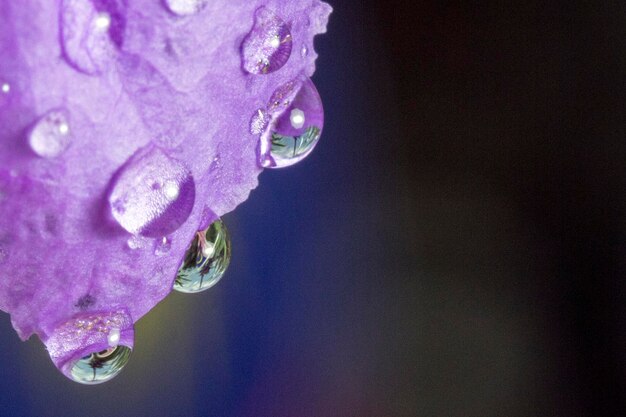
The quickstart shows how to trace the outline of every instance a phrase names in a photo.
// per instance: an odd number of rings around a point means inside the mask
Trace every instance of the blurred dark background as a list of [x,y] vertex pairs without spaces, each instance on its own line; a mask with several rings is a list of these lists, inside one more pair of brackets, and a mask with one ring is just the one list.
[[225,217],[233,238],[234,256],[229,273],[217,287],[199,296],[171,295],[138,323],[135,356],[121,377],[98,387],[82,387],[68,381],[55,370],[38,339],[21,344],[4,314],[0,321],[0,416],[109,416],[113,415],[265,417],[508,416],[625,416],[626,362],[626,153],[625,116],[626,2],[560,2],[335,1],[328,34],[315,40],[320,57],[314,79],[324,100],[327,121],[322,142],[309,158],[294,168],[263,173],[260,186],[245,204]]

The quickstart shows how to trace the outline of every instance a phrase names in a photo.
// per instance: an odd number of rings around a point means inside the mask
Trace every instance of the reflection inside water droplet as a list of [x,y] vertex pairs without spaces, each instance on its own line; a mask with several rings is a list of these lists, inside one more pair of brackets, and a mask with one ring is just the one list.
[[322,102],[314,85],[309,78],[302,80],[290,82],[278,88],[270,98],[269,110],[273,112],[273,119],[260,138],[259,149],[259,162],[264,167],[278,168],[290,166],[300,161],[309,155],[318,142],[323,128],[324,118]]
[[231,253],[230,238],[227,230],[224,224],[220,219],[213,223],[204,231],[197,232],[190,246],[186,252],[185,257],[179,269],[174,285],[175,290],[186,293],[196,293],[207,289],[215,285],[223,276],[230,262]]
[[255,12],[253,28],[243,41],[241,49],[242,55],[242,63],[243,69],[252,74],[265,74],[273,72],[283,67],[288,60],[292,50],[292,37],[289,26],[281,19],[268,9],[262,6]]
[[28,136],[28,141],[31,148],[37,155],[46,158],[53,158],[58,156],[65,151],[71,141],[69,118],[68,112],[63,109],[57,109],[47,113],[39,119],[31,129]]
[[69,372],[74,381],[82,384],[91,385],[102,383],[107,381],[119,374],[130,358],[132,350],[125,346],[115,346],[99,352],[95,352],[84,357],[76,361]]

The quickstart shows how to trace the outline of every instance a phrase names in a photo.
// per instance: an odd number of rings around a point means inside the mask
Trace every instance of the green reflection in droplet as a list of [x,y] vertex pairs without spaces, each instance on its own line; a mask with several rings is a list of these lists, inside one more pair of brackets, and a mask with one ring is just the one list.
[[111,379],[120,373],[124,366],[128,363],[132,350],[125,346],[117,346],[99,352],[95,352],[82,358],[75,362],[70,371],[71,376],[73,380],[81,384],[92,385],[105,382]]
[[223,276],[230,262],[231,254],[231,246],[228,232],[224,224],[221,220],[217,220],[209,226],[206,230],[197,232],[190,246],[186,252],[185,257],[179,269],[173,288],[177,291],[187,293],[196,293],[207,289],[215,285]]

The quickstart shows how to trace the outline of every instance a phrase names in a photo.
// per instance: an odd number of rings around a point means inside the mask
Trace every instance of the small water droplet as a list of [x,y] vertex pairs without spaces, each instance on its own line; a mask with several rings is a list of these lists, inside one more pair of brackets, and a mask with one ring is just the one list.
[[203,291],[215,285],[223,276],[230,262],[231,252],[230,238],[227,230],[224,224],[221,220],[216,220],[204,231],[197,232],[190,246],[185,253],[185,257],[179,269],[173,288],[179,292],[190,293],[194,293]]
[[167,235],[176,230],[186,221],[193,207],[195,199],[195,182],[189,170],[180,161],[170,158],[157,148],[150,147],[141,149],[132,156],[114,177],[114,182],[108,199],[112,215],[123,228],[134,235],[139,234],[149,237],[160,237]]
[[155,251],[154,252],[156,256],[161,256],[165,255],[170,251],[171,247],[171,239],[167,237],[161,237],[163,238],[157,240],[155,247]]
[[181,16],[185,16],[195,14],[199,12],[206,7],[208,0],[165,0],[165,4],[170,11],[175,14]]
[[11,88],[10,84],[6,83],[2,83],[0,87],[0,91],[4,94],[9,94]]
[[308,54],[308,47],[305,45],[303,45],[301,49],[301,55],[303,58],[307,56]]
[[78,70],[87,74],[94,75],[103,71],[111,62],[117,46],[121,45],[125,26],[125,21],[118,2],[96,2],[81,0],[63,0],[61,8],[61,39],[64,56],[68,63]]
[[283,67],[290,57],[292,49],[292,37],[289,26],[281,19],[268,9],[264,7],[261,7],[255,11],[254,24],[252,29],[243,41],[241,49],[242,55],[242,65],[243,69],[252,74],[265,74],[273,72]]
[[[128,362],[130,358],[132,350],[128,347],[115,345],[99,352],[94,352],[78,360],[74,363],[69,371],[70,376],[74,381],[82,384],[91,385],[99,384],[108,381],[119,374]],[[119,340],[119,329],[118,331],[118,342]],[[111,332],[108,337],[111,338]]]
[[280,168],[290,166],[300,161],[309,155],[318,142],[323,128],[324,118],[322,102],[314,85],[309,78],[293,81],[278,88],[273,94],[268,108],[273,112],[272,120],[265,132],[261,135],[259,145],[259,162],[262,167]]
[[56,109],[48,112],[37,121],[30,131],[28,137],[28,141],[31,148],[37,155],[46,158],[54,158],[65,152],[71,141],[71,136],[68,111],[62,109]]

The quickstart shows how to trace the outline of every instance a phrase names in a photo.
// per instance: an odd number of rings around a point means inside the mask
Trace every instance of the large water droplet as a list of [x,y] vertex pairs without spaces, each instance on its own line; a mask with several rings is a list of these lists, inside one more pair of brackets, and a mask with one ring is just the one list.
[[132,352],[129,347],[121,346],[115,346],[99,352],[94,352],[76,361],[69,371],[72,379],[77,382],[88,385],[100,384],[109,380],[118,375],[128,362]]
[[114,177],[112,188],[108,199],[112,215],[119,224],[130,233],[151,237],[160,237],[167,235],[176,230],[186,221],[193,207],[195,199],[195,183],[189,170],[179,161],[171,158],[164,154],[159,148],[150,147],[141,149],[132,156]]
[[197,232],[190,246],[186,252],[185,257],[179,269],[173,288],[179,292],[190,293],[196,293],[207,289],[215,285],[223,276],[230,262],[231,253],[230,238],[227,230],[224,224],[221,220],[216,220],[204,231]]
[[310,79],[304,79],[290,82],[278,88],[273,94],[268,107],[272,115],[272,121],[262,135],[259,146],[260,164],[265,167],[278,168],[290,166],[300,161],[309,155],[318,142],[323,128],[324,116],[322,103],[318,92]]
[[47,158],[53,158],[58,156],[65,151],[71,141],[71,135],[68,112],[63,109],[56,109],[48,112],[38,120],[31,129],[28,136],[28,141],[31,148],[37,155]]
[[191,15],[197,13],[206,7],[207,3],[207,0],[164,0],[165,4],[170,11],[175,14],[182,16]]
[[99,73],[109,65],[115,52],[115,46],[121,44],[124,31],[125,20],[117,2],[95,2],[83,0],[63,0],[61,8],[61,35],[64,57],[72,66],[80,71],[91,75]]
[[242,63],[243,69],[252,74],[265,74],[273,72],[283,67],[288,60],[292,50],[292,38],[289,26],[281,19],[265,7],[261,7],[255,11],[253,27],[242,43]]

